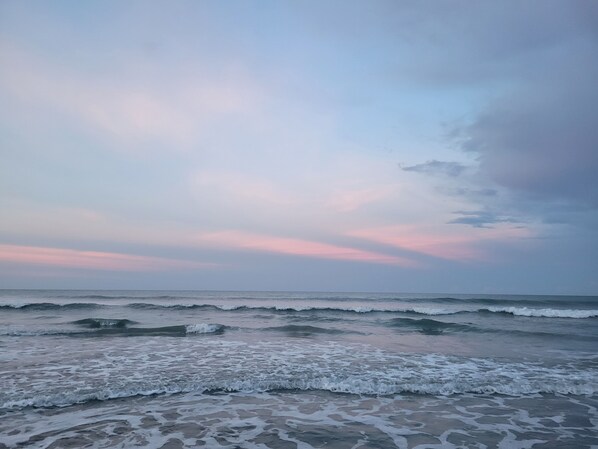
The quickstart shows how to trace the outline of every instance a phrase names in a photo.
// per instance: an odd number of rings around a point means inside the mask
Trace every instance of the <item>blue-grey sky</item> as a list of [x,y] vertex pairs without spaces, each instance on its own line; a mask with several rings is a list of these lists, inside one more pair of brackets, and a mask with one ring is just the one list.
[[0,288],[117,288],[383,291],[418,292],[598,294],[598,3],[591,1],[234,1],[4,1],[0,5]]

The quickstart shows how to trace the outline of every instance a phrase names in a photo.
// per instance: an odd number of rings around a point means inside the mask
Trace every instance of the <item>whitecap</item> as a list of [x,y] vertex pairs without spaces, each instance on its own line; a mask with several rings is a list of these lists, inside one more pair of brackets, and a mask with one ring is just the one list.
[[186,325],[185,328],[187,334],[199,334],[214,333],[221,332],[224,328],[224,326],[220,324],[204,323],[197,323],[195,324]]
[[499,313],[507,313],[518,316],[533,317],[564,318],[572,318],[583,319],[587,318],[598,317],[598,310],[566,309],[560,309],[542,308],[542,309],[523,307],[490,307],[487,309],[481,309]]

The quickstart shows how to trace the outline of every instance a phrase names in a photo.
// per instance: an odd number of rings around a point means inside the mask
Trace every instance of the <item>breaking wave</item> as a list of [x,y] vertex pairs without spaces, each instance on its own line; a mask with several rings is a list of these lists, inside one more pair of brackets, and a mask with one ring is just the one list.
[[424,334],[433,335],[441,334],[447,331],[450,332],[482,332],[483,330],[473,325],[453,323],[448,323],[431,319],[399,318],[395,318],[390,321],[390,326],[402,329],[419,331]]
[[0,310],[21,310],[25,311],[30,310],[40,311],[47,310],[88,309],[92,309],[105,307],[105,304],[91,303],[55,303],[42,302],[38,303],[12,304],[6,304],[0,305]]
[[223,332],[224,326],[220,324],[202,323],[197,324],[185,325],[185,330],[187,334],[200,334],[215,333],[219,333]]
[[206,382],[196,381],[144,383],[102,388],[94,390],[88,388],[74,391],[66,389],[60,392],[18,399],[10,399],[0,403],[0,410],[30,407],[61,407],[88,402],[140,396],[167,395],[193,392],[202,393],[225,392],[239,392],[254,393],[274,391],[325,391],[348,394],[380,396],[388,396],[400,394],[414,394],[444,396],[468,394],[519,396],[523,395],[538,394],[591,395],[596,392],[596,382],[590,377],[578,378],[573,382],[555,378],[527,380],[507,371],[499,375],[474,378],[464,376],[460,380],[449,376],[430,379],[423,374],[403,382],[373,378],[366,379],[360,376],[328,376],[285,379],[268,378],[264,374],[251,379],[214,380]]
[[73,323],[81,326],[93,329],[104,328],[124,328],[132,324],[136,324],[136,322],[131,320],[125,319],[117,319],[95,318],[88,318],[84,319],[73,321]]
[[598,317],[598,309],[537,308],[508,306],[485,307],[450,305],[446,307],[438,306],[411,306],[400,305],[389,307],[381,307],[374,304],[368,306],[335,304],[334,306],[301,304],[291,305],[264,305],[193,303],[158,304],[150,303],[108,304],[91,302],[87,303],[67,303],[63,304],[43,302],[44,303],[10,304],[0,305],[0,310],[28,311],[65,310],[106,309],[112,307],[124,307],[133,309],[156,310],[189,310],[193,309],[223,311],[265,311],[277,313],[315,312],[366,314],[373,313],[397,313],[411,315],[438,316],[471,313],[488,313],[509,314],[515,316],[539,318],[555,318],[584,319]]
[[532,317],[557,318],[566,318],[581,319],[598,317],[598,310],[572,309],[533,308],[523,307],[491,307],[486,309],[482,309],[479,311],[486,311],[494,313],[500,313],[509,314],[517,316]]
[[44,329],[39,330],[17,329],[8,329],[0,332],[0,335],[11,336],[51,336],[82,337],[91,338],[96,337],[117,336],[127,337],[148,336],[183,337],[188,335],[205,334],[220,334],[224,332],[225,326],[220,324],[212,323],[200,323],[184,325],[179,325],[155,327],[130,327],[136,322],[125,319],[95,319],[89,318],[72,322],[86,329],[84,330]]

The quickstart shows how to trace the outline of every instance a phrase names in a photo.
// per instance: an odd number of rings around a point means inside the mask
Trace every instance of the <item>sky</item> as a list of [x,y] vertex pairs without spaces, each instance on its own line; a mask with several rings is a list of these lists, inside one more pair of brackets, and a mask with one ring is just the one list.
[[267,1],[61,1],[1,0],[0,5],[0,288],[290,290],[598,295],[598,3],[590,0],[470,1]]

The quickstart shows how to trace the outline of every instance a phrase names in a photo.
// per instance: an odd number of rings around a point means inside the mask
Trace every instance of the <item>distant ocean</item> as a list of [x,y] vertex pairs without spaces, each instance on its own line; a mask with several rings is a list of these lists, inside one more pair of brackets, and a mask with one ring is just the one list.
[[0,448],[196,448],[364,448],[598,448],[598,297],[321,293],[162,291],[46,291],[1,290],[0,295]]

